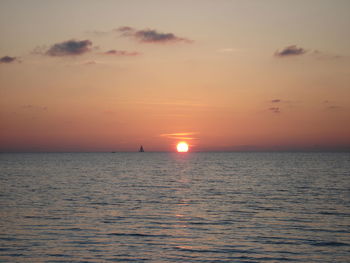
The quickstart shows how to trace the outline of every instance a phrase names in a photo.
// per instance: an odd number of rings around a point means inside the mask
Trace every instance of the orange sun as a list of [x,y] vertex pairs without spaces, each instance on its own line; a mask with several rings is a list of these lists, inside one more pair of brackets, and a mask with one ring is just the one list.
[[177,151],[180,152],[188,152],[189,148],[188,144],[185,142],[179,142],[177,145]]

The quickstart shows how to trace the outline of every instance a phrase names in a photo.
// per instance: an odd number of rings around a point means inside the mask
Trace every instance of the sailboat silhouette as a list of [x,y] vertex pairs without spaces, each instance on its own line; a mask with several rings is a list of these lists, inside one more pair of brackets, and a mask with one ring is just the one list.
[[139,150],[139,152],[144,152],[144,151],[142,144]]

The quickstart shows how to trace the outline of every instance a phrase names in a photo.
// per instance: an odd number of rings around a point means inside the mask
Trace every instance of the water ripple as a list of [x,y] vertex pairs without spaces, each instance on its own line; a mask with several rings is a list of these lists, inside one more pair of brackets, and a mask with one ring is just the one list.
[[289,262],[348,262],[350,257],[350,153],[191,153],[182,155],[163,153],[109,153],[67,154],[0,154],[0,262],[7,262],[189,262]]

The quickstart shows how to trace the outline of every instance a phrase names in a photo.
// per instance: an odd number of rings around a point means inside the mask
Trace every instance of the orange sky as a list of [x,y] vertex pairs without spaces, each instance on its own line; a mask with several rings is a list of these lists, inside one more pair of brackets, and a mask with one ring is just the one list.
[[85,1],[8,1],[0,3],[0,138],[0,151],[137,151],[140,144],[144,145],[146,151],[173,151],[177,142],[183,139],[189,143],[192,151],[269,150],[339,150],[350,149],[350,35],[346,33],[350,26],[350,1],[237,1],[155,1]]

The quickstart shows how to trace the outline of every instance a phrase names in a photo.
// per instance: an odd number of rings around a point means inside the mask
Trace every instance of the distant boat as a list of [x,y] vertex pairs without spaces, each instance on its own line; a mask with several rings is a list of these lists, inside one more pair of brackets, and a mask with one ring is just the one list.
[[144,151],[142,144],[139,150],[139,152],[144,152]]

